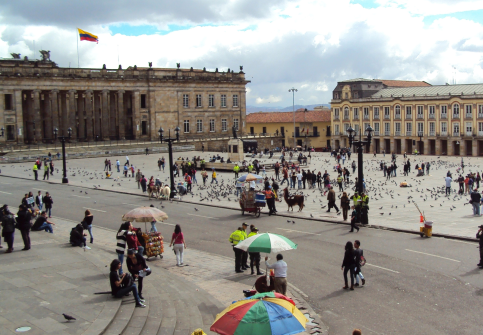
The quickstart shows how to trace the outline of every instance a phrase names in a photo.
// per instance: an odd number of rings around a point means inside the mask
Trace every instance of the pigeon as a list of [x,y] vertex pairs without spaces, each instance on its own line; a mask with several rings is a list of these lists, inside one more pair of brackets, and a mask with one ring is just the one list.
[[70,321],[74,321],[77,319],[73,317],[64,313],[62,314],[66,320]]
[[287,220],[288,223],[292,222],[290,221],[292,220]]
[[198,211],[198,209],[197,208],[193,208],[196,210],[194,211]]
[[313,218],[313,215],[311,213],[310,216],[311,217]]

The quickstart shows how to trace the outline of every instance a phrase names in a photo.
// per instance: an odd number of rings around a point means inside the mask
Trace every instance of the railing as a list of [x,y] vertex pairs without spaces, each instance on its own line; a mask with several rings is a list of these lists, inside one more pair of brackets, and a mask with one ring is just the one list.
[[480,114],[479,112],[478,117],[479,119],[483,118],[483,114]]
[[[316,131],[318,132],[303,132],[295,133],[295,136],[296,138],[301,137],[320,137],[320,132]],[[294,137],[294,133],[292,131],[292,138]]]
[[412,136],[412,131],[406,131],[406,136]]
[[468,137],[473,136],[473,132],[466,132],[465,135],[466,136]]
[[359,116],[358,115],[354,115],[354,119],[353,117],[354,120],[359,120]]
[[369,115],[364,115],[363,119],[364,117],[364,120],[369,120]]
[[441,136],[448,136],[448,132],[446,131],[442,131],[440,135]]
[[390,115],[384,115],[384,119],[388,119],[386,120],[390,119]]
[[374,116],[374,120],[379,120],[379,114],[375,114]]
[[436,135],[435,131],[430,131],[429,134],[429,136],[436,136]]
[[339,131],[335,131],[334,134],[335,136],[339,136],[340,134],[340,132]]
[[385,131],[385,136],[390,136],[390,131]]
[[454,119],[459,119],[460,117],[460,115],[458,114],[453,114],[452,117]]
[[340,119],[339,115],[334,115],[334,120],[339,120]]
[[458,137],[460,136],[460,133],[458,132],[453,132],[453,136]]
[[412,114],[406,114],[405,118],[406,118],[407,121],[408,119],[411,120],[412,118]]
[[395,131],[395,136],[401,136],[401,132],[399,131]]
[[396,114],[395,117],[395,119],[401,119],[401,115],[400,114]]
[[441,119],[447,119],[447,114],[446,113],[442,113],[441,115]]
[[349,120],[349,116],[345,115],[344,116],[344,120]]
[[379,131],[374,131],[374,136],[379,136]]
[[465,116],[465,118],[470,119],[472,118],[472,113],[466,113]]
[[435,114],[429,114],[429,119],[435,119]]
[[424,115],[422,114],[418,114],[417,117],[417,119],[424,119]]
[[483,131],[478,131],[477,135],[478,133],[478,136],[483,136]]

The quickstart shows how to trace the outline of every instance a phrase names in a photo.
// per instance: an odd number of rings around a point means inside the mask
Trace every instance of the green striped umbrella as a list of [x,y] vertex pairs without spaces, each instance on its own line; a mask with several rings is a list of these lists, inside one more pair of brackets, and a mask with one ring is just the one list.
[[236,247],[248,252],[276,253],[288,250],[297,249],[297,245],[287,238],[281,235],[269,233],[264,233],[260,234],[257,234],[237,244]]

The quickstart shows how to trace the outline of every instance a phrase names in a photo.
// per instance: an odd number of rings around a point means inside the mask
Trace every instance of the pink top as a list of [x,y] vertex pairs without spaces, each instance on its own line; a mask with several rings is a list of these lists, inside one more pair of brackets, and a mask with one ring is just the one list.
[[172,244],[183,244],[184,238],[184,236],[182,232],[178,234],[174,233],[173,232],[172,239],[174,239],[174,243]]

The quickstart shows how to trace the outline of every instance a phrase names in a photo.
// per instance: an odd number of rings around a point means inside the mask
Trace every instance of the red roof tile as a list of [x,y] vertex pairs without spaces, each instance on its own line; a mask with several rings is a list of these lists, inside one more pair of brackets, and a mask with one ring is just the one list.
[[424,81],[415,81],[395,80],[387,80],[375,79],[382,82],[385,86],[390,87],[423,87],[432,86],[432,85]]
[[[251,113],[246,116],[246,123],[285,123],[294,121],[294,117],[293,112],[258,112],[256,113]],[[330,122],[331,118],[330,109],[324,110],[311,110],[306,112],[302,111],[295,111],[295,122]]]

